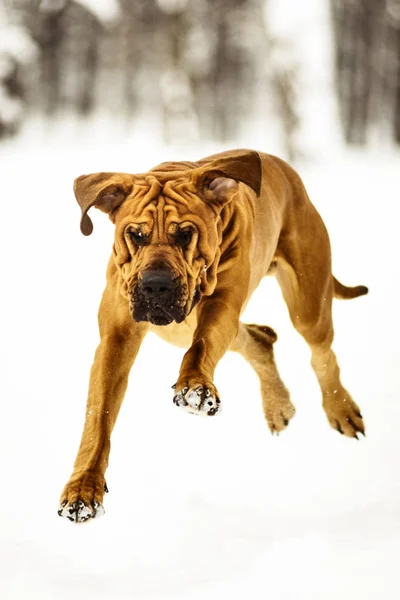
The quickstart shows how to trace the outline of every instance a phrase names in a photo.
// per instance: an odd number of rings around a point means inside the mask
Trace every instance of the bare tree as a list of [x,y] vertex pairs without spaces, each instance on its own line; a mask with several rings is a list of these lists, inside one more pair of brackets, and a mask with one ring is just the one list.
[[399,112],[398,85],[400,58],[399,30],[400,22],[400,0],[331,0],[336,46],[336,78],[342,124],[346,140],[350,143],[363,144],[367,142],[370,133],[373,129],[386,132],[398,142]]

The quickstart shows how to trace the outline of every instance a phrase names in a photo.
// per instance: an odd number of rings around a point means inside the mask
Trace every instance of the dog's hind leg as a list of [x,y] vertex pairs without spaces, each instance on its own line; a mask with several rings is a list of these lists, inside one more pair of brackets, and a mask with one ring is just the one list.
[[[283,253],[284,259],[279,260],[276,276],[288,307],[291,320],[294,326],[307,342],[312,352],[311,363],[318,380],[322,392],[323,406],[331,426],[342,434],[356,438],[358,432],[364,434],[365,430],[360,410],[342,384],[340,378],[340,370],[334,353],[331,347],[333,339],[332,304],[335,283],[331,271],[330,248],[328,236],[319,216],[315,211],[312,220],[308,219],[308,229],[301,232],[302,245],[287,242]],[[366,293],[366,288],[359,288],[359,292]]]
[[240,323],[239,330],[231,350],[240,353],[251,365],[260,379],[263,410],[270,429],[272,433],[278,433],[284,429],[295,414],[295,410],[290,400],[288,391],[281,380],[277,370],[273,354],[273,343],[277,340],[277,335],[271,327]]

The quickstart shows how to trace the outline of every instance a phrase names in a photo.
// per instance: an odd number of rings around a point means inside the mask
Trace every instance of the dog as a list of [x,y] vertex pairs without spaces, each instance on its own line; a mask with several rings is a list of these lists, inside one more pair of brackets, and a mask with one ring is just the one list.
[[72,476],[62,492],[59,514],[71,521],[81,523],[104,513],[103,496],[107,489],[105,478],[110,448],[110,438],[126,389],[130,370],[146,333],[150,330],[169,342],[188,349],[183,359],[173,393],[173,404],[190,413],[210,417],[220,413],[221,402],[213,380],[216,365],[228,350],[240,353],[253,367],[260,379],[263,411],[271,433],[280,433],[296,412],[274,363],[273,345],[278,337],[271,327],[240,322],[240,316],[261,279],[272,273],[279,283],[294,327],[304,337],[312,352],[311,362],[322,392],[322,403],[330,425],[344,436],[356,438],[366,432],[360,410],[340,381],[339,367],[331,346],[333,338],[332,298],[350,299],[368,293],[366,286],[346,287],[332,275],[330,242],[324,223],[309,199],[299,175],[286,163],[277,157],[250,150],[234,150],[213,155],[195,162],[165,162],[143,174],[101,173],[79,176],[74,183],[74,192],[81,209],[81,232],[89,236],[94,228],[87,211],[93,206],[108,214],[115,227],[115,238],[107,270],[107,282],[99,310],[100,341],[91,371],[85,425]]

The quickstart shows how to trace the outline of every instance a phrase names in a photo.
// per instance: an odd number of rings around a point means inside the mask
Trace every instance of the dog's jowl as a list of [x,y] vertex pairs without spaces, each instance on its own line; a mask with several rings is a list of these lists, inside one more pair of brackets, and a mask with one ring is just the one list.
[[[319,214],[311,203],[298,174],[279,158],[247,150],[237,150],[214,155],[194,163],[178,162],[164,163],[143,174],[101,173],[79,176],[73,189],[82,211],[81,231],[88,236],[94,228],[87,212],[93,206],[107,213],[115,226],[115,239],[107,269],[107,283],[99,309],[100,340],[91,372],[84,431],[72,475],[62,493],[59,514],[75,522],[83,522],[104,512],[102,504],[106,489],[105,476],[110,450],[110,438],[126,389],[130,370],[146,333],[151,329],[169,342],[187,347],[172,394],[175,405],[191,413],[211,417],[220,413],[221,403],[213,378],[216,366],[227,350],[238,352],[252,365],[260,379],[263,411],[271,432],[278,433],[287,426],[295,411],[274,363],[273,350],[276,334],[269,326],[241,323],[240,316],[247,302],[263,277],[271,272],[278,280],[294,326],[309,344],[312,354],[312,365],[321,387],[323,407],[331,426],[345,436],[356,438],[358,433],[364,433],[364,425],[359,408],[341,383],[338,364],[332,350],[333,330],[331,310],[333,298],[353,298],[367,293],[365,286],[345,287],[331,273],[331,254],[328,234]],[[174,382],[166,382],[166,390]]]

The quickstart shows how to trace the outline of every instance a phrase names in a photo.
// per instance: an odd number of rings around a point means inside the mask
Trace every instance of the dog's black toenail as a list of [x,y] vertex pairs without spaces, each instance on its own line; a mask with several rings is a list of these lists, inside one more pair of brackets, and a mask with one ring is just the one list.
[[339,421],[336,420],[336,428],[339,433],[343,435],[344,433],[340,424]]
[[104,491],[105,493],[109,493],[109,490],[106,483],[104,483]]
[[210,407],[211,405],[212,407],[213,403],[212,401],[208,401],[207,403]]
[[346,419],[349,424],[355,431],[358,431],[358,427],[355,424],[350,417],[347,417]]
[[281,412],[280,414],[283,420],[284,425],[287,426],[289,422],[289,420],[285,417],[283,413]]

